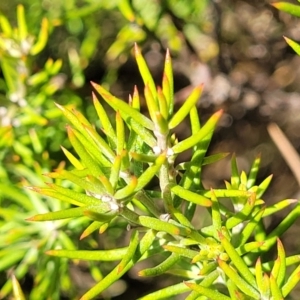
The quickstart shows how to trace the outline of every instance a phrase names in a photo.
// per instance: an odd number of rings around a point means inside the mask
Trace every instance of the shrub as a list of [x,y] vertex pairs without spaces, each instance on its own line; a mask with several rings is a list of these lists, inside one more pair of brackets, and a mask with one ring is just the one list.
[[[118,228],[118,235],[124,237],[129,230],[130,238],[126,247],[121,247],[116,243],[109,249],[101,250],[55,249],[47,251],[48,255],[78,260],[109,262],[109,270],[100,271],[98,283],[84,294],[80,299],[92,299],[103,292],[141,261],[150,260],[154,266],[138,271],[138,276],[147,277],[169,274],[180,278],[180,282],[175,283],[140,298],[145,299],[163,299],[186,293],[186,299],[282,299],[290,293],[299,280],[299,266],[291,273],[290,268],[299,262],[299,255],[287,256],[279,238],[293,223],[299,215],[300,209],[298,204],[271,233],[267,233],[264,224],[265,219],[297,201],[290,199],[283,200],[271,206],[267,206],[262,197],[271,180],[271,175],[258,185],[256,179],[260,163],[260,157],[256,157],[248,174],[244,172],[239,173],[234,155],[231,161],[231,182],[225,182],[225,188],[205,188],[202,183],[202,167],[225,157],[225,153],[206,155],[215,127],[223,112],[218,110],[203,126],[200,121],[196,105],[202,91],[202,85],[196,87],[181,107],[174,112],[172,67],[170,53],[167,51],[162,82],[162,87],[156,87],[139,48],[135,46],[136,61],[145,85],[144,94],[149,116],[140,113],[140,95],[135,87],[128,104],[112,95],[100,85],[93,83],[94,90],[115,112],[114,123],[110,119],[97,96],[93,94],[94,105],[100,120],[100,129],[92,124],[78,111],[57,105],[71,124],[67,128],[68,136],[74,150],[74,154],[63,148],[65,154],[74,167],[71,171],[61,168],[46,175],[55,180],[69,181],[81,189],[74,190],[56,183],[50,183],[45,187],[30,187],[34,191],[72,205],[71,208],[35,215],[27,220],[34,221],[46,221],[82,219],[91,222],[81,235],[81,240],[97,230],[102,234],[107,231],[110,242],[113,238],[114,228]],[[179,142],[173,131],[187,116],[190,120],[191,136]],[[259,257],[270,249],[277,247],[277,258],[264,261]],[[190,160],[177,163],[178,156],[189,149],[192,153]]]

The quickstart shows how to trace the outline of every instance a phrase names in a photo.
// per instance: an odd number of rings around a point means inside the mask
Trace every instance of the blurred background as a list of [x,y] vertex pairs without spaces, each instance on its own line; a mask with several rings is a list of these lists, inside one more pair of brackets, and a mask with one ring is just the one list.
[[[2,205],[12,202],[16,192],[32,201],[32,196],[20,189],[20,181],[31,184],[42,182],[44,178],[31,174],[55,168],[64,158],[59,145],[69,146],[66,140],[65,123],[53,103],[75,106],[86,113],[91,120],[97,120],[92,106],[90,81],[101,83],[126,102],[135,84],[143,92],[143,87],[133,55],[133,45],[136,41],[141,48],[156,81],[160,86],[165,51],[169,48],[173,59],[176,105],[183,103],[194,85],[205,83],[205,91],[199,103],[203,123],[216,109],[223,108],[225,112],[214,137],[209,153],[225,152],[236,153],[240,169],[247,171],[257,154],[262,156],[262,165],[259,175],[260,180],[270,175],[274,175],[269,191],[263,199],[269,204],[286,198],[298,197],[299,185],[268,133],[267,125],[276,122],[298,152],[300,148],[300,59],[286,43],[283,35],[300,42],[300,19],[278,11],[270,5],[271,1],[201,0],[134,0],[130,1],[106,0],[75,0],[71,1],[53,0],[0,1],[0,12],[9,22],[12,27],[21,29],[21,38],[15,38],[13,32],[6,28],[3,20],[0,35],[0,123],[7,140],[2,146],[0,176],[2,185],[16,185],[8,191],[3,189],[0,193]],[[208,168],[204,172],[204,182],[207,188],[224,186],[224,180],[230,177],[230,157]],[[299,228],[295,228],[283,237],[291,255],[299,251],[300,241],[292,237]],[[26,23],[26,31],[17,12],[17,4],[23,4]],[[188,135],[187,125],[183,124],[176,132],[180,138]],[[280,215],[277,220],[270,220],[270,229],[280,221]],[[87,278],[85,284],[79,279],[85,290],[91,279]],[[19,237],[12,242],[19,243]],[[5,282],[5,274],[0,279]]]

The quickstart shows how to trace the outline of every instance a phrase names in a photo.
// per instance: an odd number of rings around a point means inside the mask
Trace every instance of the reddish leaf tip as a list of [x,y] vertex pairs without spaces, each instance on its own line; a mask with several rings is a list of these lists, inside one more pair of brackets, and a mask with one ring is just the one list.
[[288,199],[289,204],[297,203],[298,201],[298,199]]
[[39,193],[41,190],[39,187],[28,186],[24,188],[26,188],[26,189]]
[[82,240],[88,236],[88,233],[87,235],[84,231],[79,238],[79,240]]
[[134,48],[134,52],[136,59],[140,54],[140,50],[136,42],[135,41]]
[[193,284],[189,282],[185,281],[183,281],[184,284],[190,288],[192,288],[192,286]]
[[278,9],[279,7],[278,3],[279,4],[280,3],[274,2],[276,3],[270,3],[270,5]]
[[46,256],[47,255],[49,255],[53,256],[55,252],[55,250],[49,250],[45,251]]
[[220,116],[223,114],[224,111],[225,110],[221,109],[219,110],[214,114],[219,117]]

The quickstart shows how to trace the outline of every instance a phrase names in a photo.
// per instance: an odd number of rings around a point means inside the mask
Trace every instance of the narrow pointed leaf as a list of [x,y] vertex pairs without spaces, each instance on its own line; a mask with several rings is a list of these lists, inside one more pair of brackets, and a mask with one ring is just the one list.
[[158,300],[173,299],[173,296],[176,296],[175,297],[190,290],[184,283],[179,283],[161,289],[157,291],[150,293],[138,299],[139,300],[154,300],[152,299]]
[[[61,195],[69,198],[75,200],[74,202],[76,203],[75,205],[79,206],[78,203],[80,203],[80,206],[85,205],[95,205],[99,204],[99,200],[93,197],[91,197],[85,194],[76,192],[70,189],[66,188],[53,184],[48,184],[49,187],[54,190],[54,193],[48,193],[47,195],[51,196],[60,200],[64,199]],[[73,204],[75,204],[72,202],[68,202]],[[57,192],[57,197],[56,195]]]
[[262,248],[267,250],[270,247],[276,242],[277,237],[281,236],[284,232],[288,230],[293,223],[299,218],[300,214],[300,205],[298,204],[282,221],[266,238],[265,240],[265,244]]
[[234,153],[231,160],[231,183],[232,189],[236,189],[238,188],[240,184],[240,180],[238,171],[236,157]]
[[250,188],[255,184],[256,180],[260,165],[261,159],[260,155],[258,155],[255,159],[250,169],[250,171],[248,177],[247,185],[246,186],[248,190]]
[[119,156],[123,150],[125,146],[125,132],[124,123],[118,110],[116,113],[116,128],[117,142],[117,146],[116,151]]
[[245,295],[241,293],[238,288],[232,280],[228,279],[226,282],[226,286],[228,290],[230,296],[232,300],[245,300],[247,299],[243,296]]
[[194,89],[190,95],[186,100],[184,103],[180,108],[173,116],[169,123],[169,128],[172,129],[178,126],[190,112],[193,106],[195,106],[201,95],[203,90],[203,84],[202,84],[198,86],[194,88]]
[[240,274],[252,287],[256,287],[256,282],[254,277],[252,273],[250,271],[248,267],[232,245],[223,234],[220,230],[219,232],[219,238],[223,247]]
[[206,197],[203,196],[199,194],[185,189],[178,185],[177,185],[171,188],[171,190],[172,192],[183,199],[187,200],[187,201],[195,203],[202,206],[209,207],[212,205],[212,201]]
[[159,86],[157,89],[158,102],[159,106],[159,111],[160,111],[162,115],[165,120],[168,120],[169,117],[168,104],[164,94],[161,88]]
[[127,121],[127,122],[135,133],[148,145],[152,148],[155,146],[156,146],[156,140],[151,132],[146,128],[142,125],[137,122],[132,118],[128,118]]
[[144,216],[140,216],[139,219],[140,223],[144,226],[151,229],[158,231],[163,231],[168,233],[172,235],[180,235],[187,236],[190,234],[191,230],[182,226],[177,226],[171,223],[160,220],[152,217]]
[[93,298],[99,294],[110,286],[126,273],[143,255],[150,247],[152,244],[155,238],[155,232],[151,230],[149,230],[140,241],[139,246],[136,252],[137,253],[134,258],[134,259],[131,260],[121,272],[119,272],[118,267],[118,266],[114,268],[111,272],[92,288],[81,297],[80,300],[88,300]]
[[162,153],[156,160],[154,164],[147,168],[145,172],[138,178],[138,181],[135,191],[138,191],[145,187],[158,172],[160,169],[166,158],[166,154],[164,153]]
[[134,176],[132,176],[130,182],[124,188],[120,189],[114,194],[114,198],[117,200],[125,199],[134,193],[135,190],[138,183],[138,181],[136,177]]
[[49,23],[48,19],[44,18],[43,17],[42,22],[40,28],[39,34],[35,44],[34,44],[30,50],[30,54],[33,55],[35,55],[41,52],[45,47],[48,41],[49,31]]
[[95,94],[93,92],[92,94],[93,102],[98,116],[100,120],[101,125],[103,130],[106,134],[107,138],[110,140],[111,144],[111,146],[115,148],[117,144],[117,139],[115,131],[112,126],[106,111],[105,110],[102,105],[98,100]]
[[138,272],[138,275],[141,276],[145,277],[154,276],[158,276],[163,274],[167,272],[175,263],[181,259],[180,255],[173,253],[171,255],[158,265],[152,268],[145,269]]
[[15,275],[12,275],[12,281],[13,291],[14,299],[17,300],[25,300],[25,297],[20,285]]
[[300,280],[300,265],[298,265],[298,266],[293,272],[287,280],[287,281],[282,288],[282,295],[285,297],[292,291],[299,282]]
[[125,207],[122,208],[120,212],[120,215],[130,223],[135,224],[140,226],[141,224],[139,220],[139,214],[138,214],[125,206]]
[[[238,275],[237,271],[235,270],[224,261],[218,259],[218,262],[219,266],[224,272],[236,285],[239,289],[247,295],[255,299],[260,299],[260,295],[256,289],[251,285],[246,282],[248,281],[246,281]],[[251,273],[252,277],[254,276]],[[256,286],[256,281],[255,284]]]
[[[218,278],[219,274],[217,270],[216,270],[205,276],[205,278],[198,284],[204,287],[211,287],[216,280]],[[201,298],[199,299],[199,295],[198,292],[194,291],[192,291],[186,298],[186,300],[196,300],[196,299],[202,300]],[[192,283],[196,283],[198,282],[194,280]],[[187,282],[186,280],[185,282]]]
[[263,274],[261,261],[260,257],[259,257],[256,262],[255,267],[255,273],[256,283],[259,291],[262,291],[263,289],[263,285],[264,283],[263,278]]
[[79,207],[62,210],[53,212],[50,212],[42,214],[38,214],[32,217],[25,219],[28,221],[48,221],[64,219],[69,218],[74,218],[78,217],[83,216],[83,211],[88,207],[84,206],[81,206],[83,207]]
[[286,258],[286,266],[290,266],[292,265],[300,262],[300,255],[293,255]]
[[[296,42],[291,39],[290,39],[286,37],[284,37],[285,40],[290,47],[299,55],[300,55],[300,45]],[[300,12],[300,8],[298,5],[298,9],[299,11]],[[299,12],[299,14],[300,16],[300,14]]]
[[229,155],[229,153],[219,153],[217,154],[216,154],[204,157],[204,158],[202,162],[202,166],[205,165],[211,164],[216,162],[220,160],[221,160]]
[[155,100],[157,96],[156,90],[156,87],[152,76],[150,72],[146,62],[143,56],[142,55],[140,50],[136,43],[134,48],[135,52],[135,56],[137,64],[145,86],[149,84],[149,88],[154,98]]
[[123,257],[120,263],[119,262],[117,273],[119,274],[133,258],[139,243],[139,233],[137,230],[133,230],[131,237],[130,242],[125,255]]
[[[72,192],[71,190],[62,188],[51,183],[50,188],[46,188],[28,187],[27,188],[38,193],[57,199],[64,202],[78,206],[88,205],[89,204],[94,204],[98,203],[99,200],[96,199],[92,197],[86,196],[89,197],[89,203],[82,203],[88,200],[86,199],[82,199],[81,195],[87,196],[85,195],[80,193],[75,192],[76,194],[76,198],[73,197],[75,196],[71,194]],[[58,192],[58,189],[62,189],[61,192]]]
[[268,275],[265,273],[263,277],[263,281],[262,290],[261,288],[260,292],[264,298],[269,299],[271,295],[270,283],[270,279]]
[[[83,115],[75,110],[71,111],[73,110],[68,109],[68,108],[58,104],[59,103],[55,103],[56,106],[61,110],[64,115],[71,123],[74,127],[76,129],[80,132],[82,133],[83,131],[83,125],[90,125],[90,124]],[[83,117],[82,118],[81,120],[79,116]],[[82,121],[85,121],[83,124]]]
[[260,199],[268,187],[273,177],[273,175],[271,175],[267,177],[258,187],[257,194],[256,192],[257,196],[256,194],[257,199]]
[[125,248],[120,248],[109,250],[94,250],[90,251],[86,250],[61,250],[63,249],[50,250],[46,251],[46,254],[52,256],[69,258],[70,259],[86,260],[93,261],[112,261],[121,260],[126,254],[128,247],[123,247]]
[[220,211],[218,200],[213,191],[213,189],[211,189],[212,196],[211,198],[212,204],[211,208],[212,212],[212,224],[216,231],[220,230],[222,225],[222,221]]
[[119,110],[122,116],[122,118],[126,121],[130,117],[136,121],[137,123],[146,128],[152,130],[154,129],[154,125],[152,121],[143,115],[123,101],[117,98],[112,95],[101,86],[97,84],[93,83],[92,84],[92,85],[95,89],[103,98],[115,111]]
[[298,5],[286,2],[275,2],[277,3],[272,3],[270,4],[279,10],[286,12],[297,17],[300,17],[300,6]]
[[8,20],[5,16],[1,14],[0,17],[0,23],[2,31],[6,36],[11,36],[12,30],[13,30]]
[[192,135],[197,133],[200,129],[201,127],[199,118],[199,114],[197,109],[195,105],[194,107],[191,108],[190,113],[190,119],[191,129]]
[[47,174],[46,175],[51,178],[55,178],[68,180],[75,184],[79,186],[83,189],[92,192],[98,192],[100,193],[104,191],[103,188],[104,187],[98,187],[90,181],[88,181],[82,178],[75,175],[74,174],[74,173],[64,170],[56,170],[58,171]]
[[[247,199],[251,196],[252,192],[237,190],[218,189],[213,189],[214,193],[217,198],[237,198],[244,197]],[[212,196],[211,191],[212,190],[197,190],[196,193],[208,198],[209,198]]]
[[175,220],[176,218],[180,224],[186,227],[193,228],[193,226],[192,224],[180,210],[173,208],[175,207],[170,207],[170,211],[172,216],[174,216]]
[[85,166],[91,171],[92,175],[96,177],[102,175],[104,175],[98,164],[96,162],[92,157],[85,149],[81,142],[78,140],[73,131],[69,126],[68,129],[68,133],[69,139],[72,145],[80,157]]
[[168,107],[169,115],[171,116],[173,115],[174,101],[174,88],[173,75],[172,62],[170,53],[169,49],[167,49],[165,61],[162,86],[163,93],[165,97]]
[[254,207],[256,199],[256,197],[255,193],[252,193],[246,202],[242,210],[237,213],[232,217],[226,220],[226,227],[227,229],[231,229],[241,223],[249,219],[249,217]]
[[222,114],[222,110],[220,110],[213,115],[200,130],[200,131],[194,134],[190,137],[182,141],[177,144],[172,148],[174,153],[180,153],[186,150],[191,148],[203,139],[210,133],[214,130],[216,125]]
[[276,279],[273,275],[272,273],[270,276],[270,286],[272,297],[272,299],[280,300],[284,300],[283,296],[279,287],[277,283]]
[[[99,181],[101,182],[102,186],[100,187],[95,180],[94,182],[93,180],[93,184],[94,184],[96,188],[97,185],[97,189],[99,190],[99,193],[104,188],[103,192],[104,194],[107,193],[111,195],[114,193],[114,188],[111,184],[107,177],[103,175],[104,176],[99,176]],[[92,178],[90,175],[89,179]]]
[[166,120],[160,112],[156,112],[155,114],[155,118],[157,126],[159,129],[160,133],[158,133],[154,131],[154,134],[158,135],[163,134],[167,136],[167,135],[169,131],[168,124]]
[[148,210],[151,213],[155,216],[158,217],[160,216],[162,212],[160,211],[159,207],[155,204],[154,200],[150,197],[142,190],[141,191],[135,194],[134,199],[137,199],[137,201],[141,202]]
[[199,274],[200,275],[207,275],[217,269],[217,264],[214,260],[214,262],[203,264],[203,266],[200,271]]
[[[284,248],[282,243],[278,238],[277,241],[278,257],[274,264],[272,272],[272,274],[274,269],[274,273],[273,275],[276,280],[278,286],[280,289],[283,285],[285,281],[286,273],[286,257]],[[274,266],[277,264],[279,264],[279,266]],[[276,270],[277,268],[278,270],[278,271]]]
[[109,180],[114,190],[116,188],[120,178],[120,174],[122,158],[120,155],[118,155],[116,156],[111,169]]
[[141,153],[131,152],[130,154],[132,158],[136,160],[137,161],[149,163],[154,163],[157,158],[157,156],[153,155],[148,155]]
[[145,97],[147,106],[149,113],[150,116],[152,120],[156,125],[157,123],[156,116],[156,112],[159,112],[159,109],[158,104],[151,91],[150,87],[147,83],[145,84],[144,93]]
[[260,222],[265,210],[263,207],[262,209],[257,212],[254,216],[254,217],[250,219],[250,220],[244,228],[243,230],[236,239],[234,244],[238,247],[244,245],[251,236],[257,226],[258,222]]
[[200,295],[203,295],[209,298],[209,299],[222,300],[229,300],[231,299],[227,296],[213,289],[208,288],[194,283],[185,282],[186,285],[190,288],[195,291]]
[[84,169],[84,167],[78,159],[71,153],[66,149],[65,148],[61,146],[61,148],[68,159],[75,168],[79,170]]
[[135,110],[140,111],[140,102],[138,90],[136,84],[134,87],[133,97],[132,95],[132,100],[131,104],[132,108],[137,109]]
[[99,162],[106,166],[107,166],[106,162],[102,157],[102,153],[111,162],[113,161],[115,157],[115,153],[102,137],[98,134],[92,126],[89,126],[85,125],[84,127],[89,136],[93,141],[94,142],[94,146],[92,149],[91,146],[93,143],[90,143],[86,144],[88,150],[92,153],[93,153],[94,157],[98,159]]
[[296,203],[299,201],[296,199],[286,199],[274,204],[267,207],[266,208],[264,212],[263,217],[265,217],[274,214],[283,209],[287,207],[292,204]]
[[83,232],[80,237],[80,241],[81,240],[93,233],[94,231],[99,230],[99,229],[103,224],[103,222],[95,221],[91,223]]
[[27,37],[28,33],[27,28],[27,23],[25,17],[24,6],[19,4],[17,7],[17,13],[18,29],[20,41],[24,41]]
[[262,246],[265,243],[262,241],[254,241],[245,244],[237,248],[236,249],[237,253],[241,256],[249,252],[251,252]]

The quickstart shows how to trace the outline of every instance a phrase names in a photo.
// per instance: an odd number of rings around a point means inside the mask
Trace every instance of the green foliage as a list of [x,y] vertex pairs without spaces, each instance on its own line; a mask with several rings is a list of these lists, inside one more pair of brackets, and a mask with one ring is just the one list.
[[[300,6],[298,5],[286,2],[278,2],[270,4],[272,5],[279,10],[286,12],[294,16],[299,17],[300,17]],[[289,46],[299,55],[300,55],[300,45],[296,42],[286,37],[284,37],[284,38]]]
[[[48,59],[42,69],[34,71],[36,58],[48,43],[49,21],[44,18],[41,22],[40,30],[36,35],[32,33],[27,23],[23,6],[19,5],[17,9],[17,25],[15,29],[3,14],[0,15],[0,64],[4,79],[1,79],[0,112],[0,239],[0,271],[13,270],[7,281],[3,285],[3,278],[1,284],[0,297],[4,298],[13,291],[17,299],[22,299],[18,281],[29,275],[33,265],[37,275],[34,279],[34,287],[31,292],[31,299],[44,299],[50,294],[56,299],[60,298],[61,291],[72,292],[72,286],[68,271],[67,262],[62,259],[50,259],[43,254],[49,248],[64,247],[75,250],[75,245],[72,239],[72,234],[65,234],[69,230],[75,233],[82,221],[49,223],[46,227],[24,221],[33,213],[41,213],[69,207],[65,203],[54,201],[47,202],[45,198],[23,188],[24,185],[42,184],[44,180],[42,173],[50,172],[54,164],[49,155],[57,152],[64,139],[62,131],[51,128],[51,120],[55,119],[56,126],[63,128],[63,121],[52,99],[64,85],[61,76],[62,60],[56,60]],[[71,102],[76,102],[75,97],[70,97]],[[57,282],[52,280],[57,277]]]
[[[287,257],[283,246],[278,237],[290,227],[299,215],[300,205],[295,207],[272,232],[266,233],[263,220],[292,204],[295,200],[285,200],[268,207],[262,198],[271,181],[271,176],[260,183],[256,183],[261,157],[256,158],[248,174],[238,172],[235,156],[231,159],[232,177],[223,189],[205,189],[202,183],[202,166],[222,158],[225,154],[206,156],[209,144],[222,111],[217,112],[202,126],[195,106],[203,87],[196,87],[181,108],[174,112],[172,67],[170,55],[167,51],[164,69],[162,88],[156,88],[149,70],[139,48],[135,45],[135,57],[145,85],[144,91],[149,117],[140,112],[139,97],[136,90],[126,103],[111,94],[100,85],[93,83],[94,89],[115,112],[115,123],[111,122],[98,99],[94,94],[94,103],[100,119],[100,129],[95,128],[79,111],[57,105],[72,125],[67,127],[68,136],[75,153],[64,151],[74,168],[70,170],[60,169],[46,175],[55,180],[66,180],[77,186],[76,191],[62,184],[52,183],[44,187],[32,187],[36,192],[55,198],[72,205],[72,208],[32,216],[29,221],[44,221],[64,219],[70,222],[82,217],[88,225],[80,238],[86,237],[98,228],[103,233],[118,225],[125,235],[129,230],[130,238],[125,248],[116,246],[108,250],[83,251],[64,249],[47,251],[48,255],[72,259],[104,261],[112,260],[117,262],[98,282],[79,299],[92,299],[104,291],[140,261],[147,260],[154,262],[153,254],[161,258],[156,265],[139,271],[138,275],[145,277],[169,274],[183,279],[184,283],[176,283],[141,298],[146,299],[169,299],[176,295],[186,293],[186,299],[243,299],[282,299],[288,295],[300,279],[296,270],[292,274],[288,269],[299,263],[299,259]],[[172,132],[186,117],[190,117],[191,136],[179,142]],[[278,258],[261,264],[261,255],[277,245]],[[192,150],[191,160],[179,164],[176,163],[179,154],[187,150]],[[200,207],[210,215],[209,222],[204,223]],[[158,187],[155,186],[154,178],[158,178]]]
[[[111,94],[105,87],[114,81],[120,65],[128,58],[134,42],[143,43],[153,39],[177,54],[188,44],[204,62],[216,56],[218,50],[213,41],[205,51],[200,41],[210,21],[205,9],[209,1],[168,0],[163,3],[139,0],[127,1],[63,1],[55,0],[47,3],[47,11],[36,1],[31,1],[26,10],[20,4],[17,8],[16,27],[9,21],[6,13],[0,14],[0,61],[3,77],[0,81],[0,272],[6,271],[8,278],[0,289],[0,299],[12,295],[17,299],[47,299],[57,299],[78,297],[78,290],[70,276],[69,261],[86,261],[85,265],[96,283],[81,299],[91,299],[100,294],[109,295],[108,288],[136,265],[140,277],[152,277],[167,274],[178,279],[166,287],[146,295],[141,299],[168,299],[184,293],[187,299],[282,299],[292,291],[299,280],[299,255],[288,256],[279,238],[299,217],[299,204],[292,210],[273,231],[267,234],[264,226],[266,218],[294,204],[296,200],[286,199],[271,206],[266,205],[262,197],[270,182],[271,176],[258,185],[256,180],[261,158],[256,158],[248,174],[238,172],[236,161],[232,156],[232,178],[223,188],[207,189],[202,184],[202,167],[226,157],[227,153],[208,155],[207,151],[214,131],[223,111],[218,111],[203,125],[200,120],[196,105],[202,92],[202,85],[196,87],[178,110],[174,112],[174,88],[171,55],[167,51],[161,87],[157,87],[139,48],[135,46],[135,57],[145,85],[143,96],[135,88],[127,103]],[[98,53],[108,64],[104,87],[93,82],[95,115],[99,117],[98,127],[75,108],[81,106],[81,99],[66,87],[66,61],[70,70],[70,82],[75,90],[85,84],[84,70],[96,54],[99,41],[103,44]],[[178,141],[173,131],[188,117],[190,121],[191,135],[184,140]],[[73,168],[54,162],[61,144],[63,151]],[[25,277],[33,276],[33,286],[27,296],[20,287]],[[260,256],[277,246],[277,259],[264,262]],[[55,49],[63,59],[43,59],[43,50]],[[178,157],[187,150],[191,151],[191,160],[177,163]],[[106,250],[101,250],[95,240],[98,230]],[[69,141],[65,141],[63,115],[69,122],[67,129]],[[148,111],[147,117],[140,109],[144,97]],[[107,112],[107,104],[116,112],[113,120]],[[286,40],[297,52],[299,47],[294,41]],[[63,38],[56,43],[52,38],[58,32]],[[68,49],[63,56],[59,49]],[[141,267],[140,261],[150,262]]]
[[300,17],[300,9],[299,5],[294,4],[286,2],[275,2],[277,3],[272,3],[271,5],[280,10],[288,13],[295,16]]

